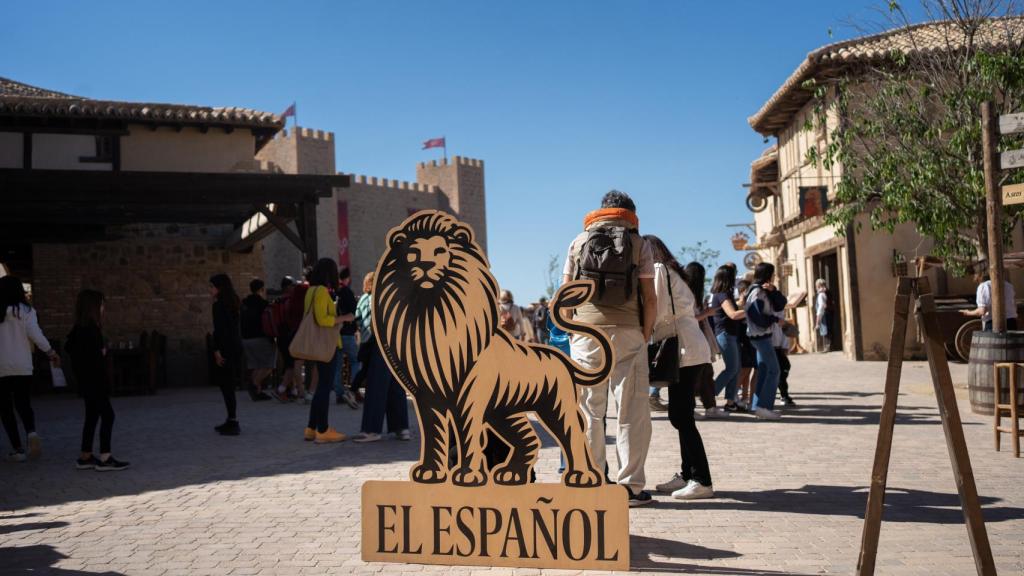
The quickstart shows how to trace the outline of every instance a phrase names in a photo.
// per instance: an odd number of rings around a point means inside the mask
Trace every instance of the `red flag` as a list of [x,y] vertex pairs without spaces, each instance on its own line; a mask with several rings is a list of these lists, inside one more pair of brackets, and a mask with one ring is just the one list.
[[435,138],[427,140],[423,143],[422,150],[439,147],[445,148],[446,146],[445,137]]
[[281,119],[284,120],[290,116],[294,118],[296,114],[296,107],[295,103],[291,104],[281,115]]

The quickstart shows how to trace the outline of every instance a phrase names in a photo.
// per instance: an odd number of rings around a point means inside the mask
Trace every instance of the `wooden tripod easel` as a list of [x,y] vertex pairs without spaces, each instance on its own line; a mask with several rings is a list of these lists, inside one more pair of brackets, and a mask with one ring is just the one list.
[[865,576],[874,574],[897,404],[907,327],[911,301],[916,298],[919,324],[923,329],[928,360],[945,436],[978,574],[986,576],[995,575],[996,571],[981,510],[945,352],[943,347],[933,295],[927,277],[900,277],[897,290],[883,404],[858,563],[858,575]]

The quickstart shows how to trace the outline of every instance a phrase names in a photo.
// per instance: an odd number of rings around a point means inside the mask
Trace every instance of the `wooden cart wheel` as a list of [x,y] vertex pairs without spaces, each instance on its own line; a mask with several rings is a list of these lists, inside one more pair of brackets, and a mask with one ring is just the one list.
[[956,362],[961,361],[960,356],[956,349],[955,335],[953,340],[944,342],[944,349],[949,359]]
[[962,325],[958,330],[955,337],[955,345],[956,351],[962,361],[966,362],[969,361],[970,352],[972,337],[973,333],[982,329],[982,321],[979,319],[972,319]]

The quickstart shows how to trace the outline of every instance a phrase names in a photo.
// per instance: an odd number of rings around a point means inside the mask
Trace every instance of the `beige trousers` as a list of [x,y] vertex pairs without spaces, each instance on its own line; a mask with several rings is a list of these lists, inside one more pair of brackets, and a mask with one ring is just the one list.
[[[618,471],[609,471],[619,484],[626,485],[635,495],[645,487],[644,468],[652,432],[650,412],[647,353],[641,330],[637,327],[602,327],[610,338],[616,361],[608,382],[588,387],[580,387],[580,402],[587,426],[587,439],[595,464],[599,471],[603,471],[607,463],[605,439],[605,417],[607,413],[609,388],[614,396],[617,410],[616,451],[619,467]],[[571,342],[571,356],[577,363],[589,368],[597,367],[602,361],[601,350],[595,341],[585,336],[573,335]]]

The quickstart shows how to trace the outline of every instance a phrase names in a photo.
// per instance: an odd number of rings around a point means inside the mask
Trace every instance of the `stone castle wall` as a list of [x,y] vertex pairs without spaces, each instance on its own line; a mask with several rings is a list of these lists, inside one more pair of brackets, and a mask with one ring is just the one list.
[[[474,228],[479,243],[486,249],[484,161],[456,156],[451,159],[419,164],[416,169],[417,181],[413,182],[352,174],[350,188],[335,189],[333,197],[321,199],[317,209],[318,256],[339,259],[338,216],[339,201],[347,207],[349,261],[354,280],[353,287],[357,295],[361,290],[361,280],[366,273],[375,269],[377,261],[384,250],[387,232],[413,212],[424,209],[438,209],[456,214]],[[287,173],[334,174],[334,137],[332,133],[300,128],[284,131],[264,147],[257,156],[259,160],[273,163]],[[277,286],[284,274],[298,278],[301,273],[302,259],[298,249],[280,234],[275,234],[263,241],[267,285]]]

